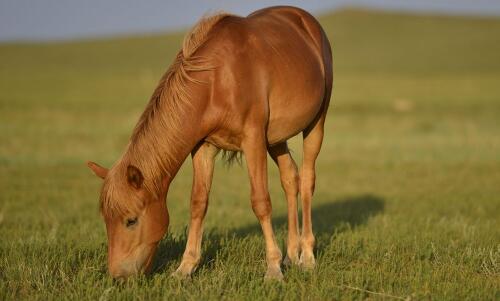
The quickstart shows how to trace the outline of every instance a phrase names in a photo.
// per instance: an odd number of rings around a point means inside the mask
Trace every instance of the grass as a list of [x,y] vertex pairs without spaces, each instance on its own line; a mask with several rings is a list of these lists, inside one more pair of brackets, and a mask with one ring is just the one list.
[[[313,217],[317,243],[317,268],[309,274],[294,267],[286,270],[284,283],[267,283],[262,280],[265,271],[263,238],[250,206],[246,170],[240,167],[228,169],[219,163],[216,170],[203,245],[203,262],[191,281],[181,282],[169,277],[179,263],[186,239],[191,178],[190,161],[186,163],[178,175],[168,196],[171,224],[168,234],[161,244],[153,276],[136,278],[124,284],[114,283],[106,273],[106,233],[98,212],[97,200],[100,183],[84,165],[90,159],[110,166],[123,150],[133,127],[161,75],[180,46],[181,34],[39,44],[1,44],[0,50],[0,299],[78,300],[135,299],[243,299],[332,299],[499,300],[500,293],[500,19],[405,15],[357,10],[345,10],[320,18],[334,47],[335,75],[334,94],[326,127],[327,134],[319,161]],[[275,166],[270,166],[271,196],[273,200],[273,221],[282,249],[286,236],[286,206]],[[300,139],[294,138],[291,143],[296,160],[300,161]]]

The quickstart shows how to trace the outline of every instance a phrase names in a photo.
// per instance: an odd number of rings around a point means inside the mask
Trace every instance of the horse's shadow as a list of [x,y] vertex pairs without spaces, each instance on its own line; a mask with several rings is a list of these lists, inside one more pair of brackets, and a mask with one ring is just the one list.
[[[342,232],[348,229],[353,229],[366,223],[369,218],[383,211],[385,202],[382,198],[372,195],[367,194],[358,196],[348,197],[320,204],[312,207],[313,230],[316,237],[316,253],[320,253],[329,243],[333,234]],[[221,231],[207,231],[204,235],[204,243],[202,258],[199,267],[210,266],[216,257],[223,241],[232,238],[240,239],[252,235],[261,235],[261,228],[257,221],[250,225],[244,226],[233,231],[227,231],[221,234]],[[154,273],[161,272],[171,263],[172,259],[180,259],[184,251],[187,238],[187,230],[181,235],[175,238],[170,235],[159,244],[158,250],[153,268]],[[278,232],[286,230],[287,219],[287,215],[273,216],[273,226]]]

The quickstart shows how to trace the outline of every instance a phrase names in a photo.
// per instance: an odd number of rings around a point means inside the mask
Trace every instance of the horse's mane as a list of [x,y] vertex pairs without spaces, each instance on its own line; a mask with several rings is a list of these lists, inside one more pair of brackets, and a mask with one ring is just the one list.
[[[113,213],[119,213],[123,214],[130,210],[132,206],[138,206],[137,202],[130,200],[130,195],[126,195],[123,189],[118,189],[116,181],[126,180],[126,169],[129,164],[133,164],[141,170],[145,179],[143,184],[146,191],[157,197],[160,190],[161,175],[166,172],[176,155],[171,145],[185,143],[182,134],[182,117],[191,106],[189,89],[187,83],[192,82],[200,82],[190,76],[189,72],[210,70],[214,68],[209,62],[207,58],[196,56],[195,52],[206,42],[213,27],[221,20],[231,15],[226,13],[220,13],[209,16],[205,16],[187,33],[183,41],[182,48],[178,53],[173,63],[161,78],[137,124],[130,139],[127,150],[122,157],[115,165],[106,179],[103,186],[101,196],[101,212],[107,216]],[[169,135],[151,135],[165,130],[169,131]],[[123,178],[116,176],[112,173],[122,174]]]

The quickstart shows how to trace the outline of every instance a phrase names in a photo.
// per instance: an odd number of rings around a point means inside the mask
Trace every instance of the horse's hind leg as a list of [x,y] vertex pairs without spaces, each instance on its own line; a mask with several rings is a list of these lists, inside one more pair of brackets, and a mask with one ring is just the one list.
[[285,259],[285,264],[298,264],[300,247],[298,223],[297,197],[299,190],[299,176],[296,164],[289,151],[287,143],[284,142],[268,148],[269,153],[278,166],[279,167],[281,184],[286,195],[288,211],[288,228],[287,251],[287,255]]
[[271,215],[272,207],[268,189],[267,168],[267,143],[264,129],[253,129],[247,133],[246,137],[242,144],[242,148],[246,159],[250,179],[251,195],[251,200],[252,208],[261,225],[265,240],[266,248],[267,271],[265,277],[268,279],[277,279],[281,280],[283,276],[281,272],[281,259],[282,255],[280,250],[277,245],[272,226],[271,219]]
[[216,147],[208,143],[205,143],[200,145],[192,151],[193,171],[193,182],[190,207],[191,211],[191,217],[187,242],[185,251],[180,265],[173,275],[180,278],[188,277],[196,268],[200,260],[201,255],[202,227],[208,204],[208,198],[212,180],[215,157],[218,151]]
[[303,267],[308,268],[314,267],[315,263],[314,253],[313,252],[315,240],[312,230],[311,209],[311,205],[315,184],[315,163],[320,151],[324,134],[324,124],[331,96],[333,81],[332,58],[331,48],[327,38],[324,32],[322,32],[323,46],[323,54],[325,70],[325,92],[321,109],[318,115],[315,119],[303,132],[303,160],[300,175],[301,182],[300,191],[302,203],[302,223],[301,246],[301,251],[300,262]]
[[300,190],[302,205],[302,222],[301,245],[301,249],[300,264],[305,268],[312,268],[315,264],[315,260],[313,251],[315,242],[315,238],[312,230],[311,209],[311,204],[315,186],[315,163],[321,148],[324,131],[324,122],[325,114],[321,114],[314,123],[303,132],[304,141],[303,144],[303,160],[300,175],[301,185]]

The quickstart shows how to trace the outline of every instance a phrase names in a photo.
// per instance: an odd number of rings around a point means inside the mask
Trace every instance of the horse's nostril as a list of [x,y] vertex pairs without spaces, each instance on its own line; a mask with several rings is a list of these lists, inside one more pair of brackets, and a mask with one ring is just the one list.
[[117,280],[119,279],[123,280],[131,276],[137,275],[139,271],[133,262],[126,261],[119,264],[109,267],[109,272],[112,277]]
[[127,279],[123,276],[113,276],[113,281],[118,283],[123,282]]

